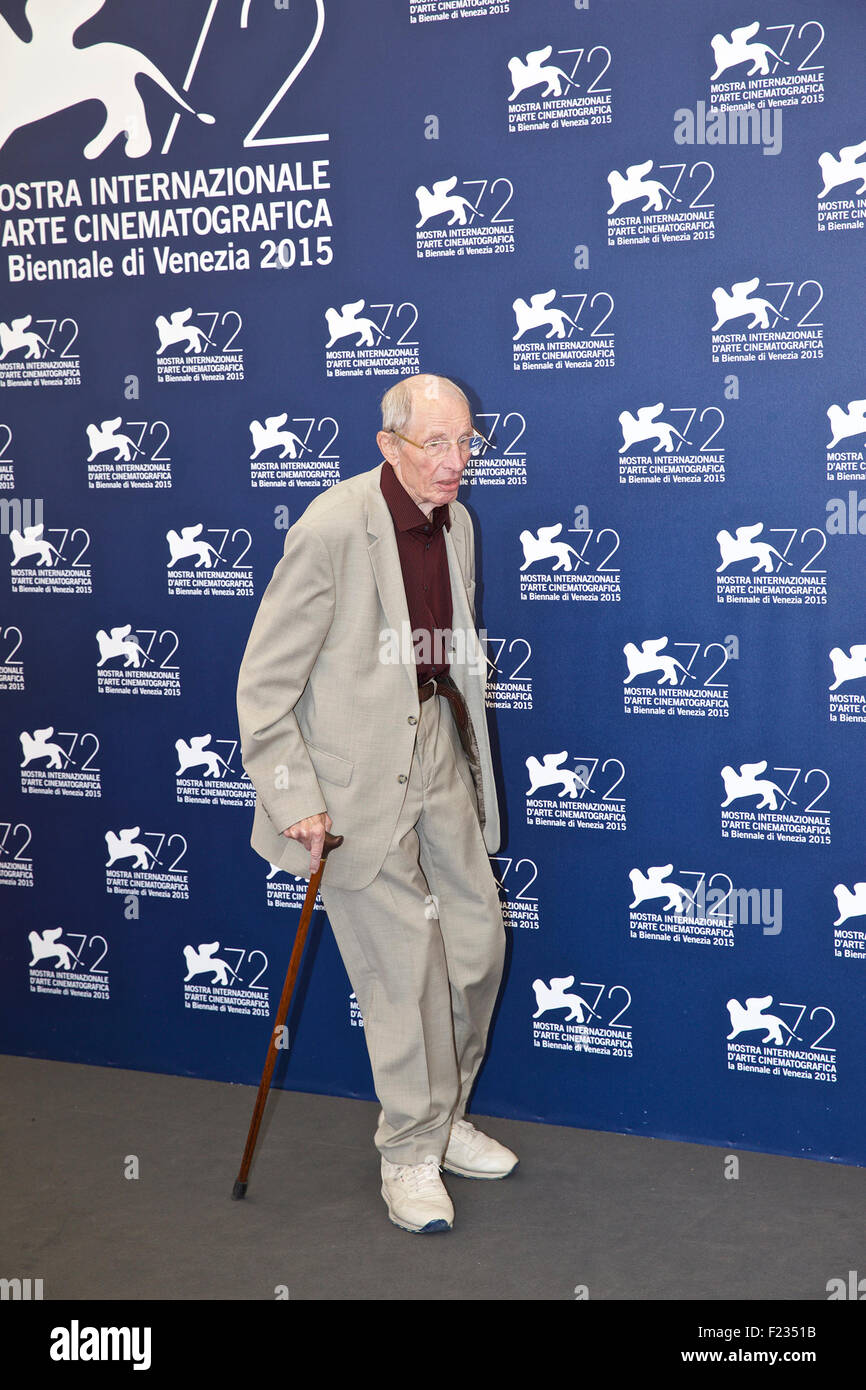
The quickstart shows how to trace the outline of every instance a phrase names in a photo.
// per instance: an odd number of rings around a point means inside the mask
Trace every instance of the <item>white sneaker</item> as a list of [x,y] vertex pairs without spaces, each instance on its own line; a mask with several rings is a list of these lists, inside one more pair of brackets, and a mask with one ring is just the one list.
[[515,1154],[497,1141],[479,1131],[467,1120],[462,1119],[453,1123],[447,1148],[442,1163],[446,1171],[468,1178],[495,1179],[504,1177],[511,1173],[519,1161]]
[[414,1165],[396,1165],[382,1158],[381,1165],[382,1182],[381,1193],[387,1205],[391,1221],[403,1229],[417,1233],[427,1233],[452,1229],[454,1215],[453,1206],[439,1175],[439,1160],[433,1155],[428,1155],[422,1163]]

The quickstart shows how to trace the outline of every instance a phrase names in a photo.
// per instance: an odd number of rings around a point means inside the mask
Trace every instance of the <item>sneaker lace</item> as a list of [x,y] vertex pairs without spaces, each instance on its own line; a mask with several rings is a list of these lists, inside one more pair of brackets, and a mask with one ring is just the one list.
[[453,1122],[452,1128],[452,1132],[457,1131],[459,1136],[464,1143],[471,1144],[479,1138],[478,1132],[470,1122],[464,1119]]
[[404,1167],[400,1175],[400,1180],[413,1196],[422,1194],[427,1190],[438,1189],[440,1168],[439,1161],[433,1156],[428,1156],[421,1164]]

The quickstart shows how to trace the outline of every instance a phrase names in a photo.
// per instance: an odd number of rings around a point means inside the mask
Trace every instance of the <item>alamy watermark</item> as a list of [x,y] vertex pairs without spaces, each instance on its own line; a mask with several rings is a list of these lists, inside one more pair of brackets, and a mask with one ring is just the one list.
[[43,499],[20,498],[0,498],[0,534],[8,535],[15,531],[21,533],[30,526],[43,524]]
[[392,628],[382,629],[379,634],[379,661],[383,664],[398,664],[436,667],[455,664],[479,676],[491,665],[485,653],[486,629],[462,628],[450,628],[414,629],[404,619],[399,630]]
[[783,894],[780,888],[711,888],[707,890],[702,879],[693,894],[683,893],[686,899],[676,915],[681,918],[712,918],[731,926],[762,926],[764,935],[778,935],[782,932],[783,908]]
[[762,145],[764,155],[777,155],[782,149],[782,111],[778,108],[747,107],[723,110],[707,106],[703,100],[698,100],[694,112],[689,108],[678,108],[674,114],[674,142],[681,145]]
[[54,1362],[130,1362],[134,1370],[149,1370],[152,1364],[152,1328],[148,1326],[103,1326],[82,1325],[78,1319],[72,1319],[69,1325],[58,1325],[52,1329],[48,1356]]
[[2,1277],[0,1281],[0,1301],[21,1301],[42,1300],[44,1283],[42,1278]]
[[842,1300],[862,1301],[866,1300],[866,1278],[861,1278],[856,1270],[848,1270],[847,1279],[840,1277],[833,1277],[826,1282],[827,1301]]

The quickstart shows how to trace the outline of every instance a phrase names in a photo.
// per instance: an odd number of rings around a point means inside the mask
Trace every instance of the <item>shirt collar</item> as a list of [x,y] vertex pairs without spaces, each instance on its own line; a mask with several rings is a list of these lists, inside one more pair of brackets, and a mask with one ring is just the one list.
[[444,526],[450,529],[451,521],[449,504],[443,504],[434,508],[429,518],[425,514],[410,496],[401,483],[392,465],[387,461],[383,463],[381,475],[381,491],[388,505],[396,528],[401,531],[407,531],[425,527],[429,524],[433,532]]

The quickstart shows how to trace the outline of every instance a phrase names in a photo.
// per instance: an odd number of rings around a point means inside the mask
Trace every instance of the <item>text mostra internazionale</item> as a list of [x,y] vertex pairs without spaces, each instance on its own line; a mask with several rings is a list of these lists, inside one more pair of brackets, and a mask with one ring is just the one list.
[[306,229],[333,225],[325,190],[330,188],[329,160],[314,160],[175,171],[154,171],[91,177],[88,181],[49,179],[0,184],[0,247],[64,246],[74,242],[84,244],[213,235],[235,235],[246,232]]

